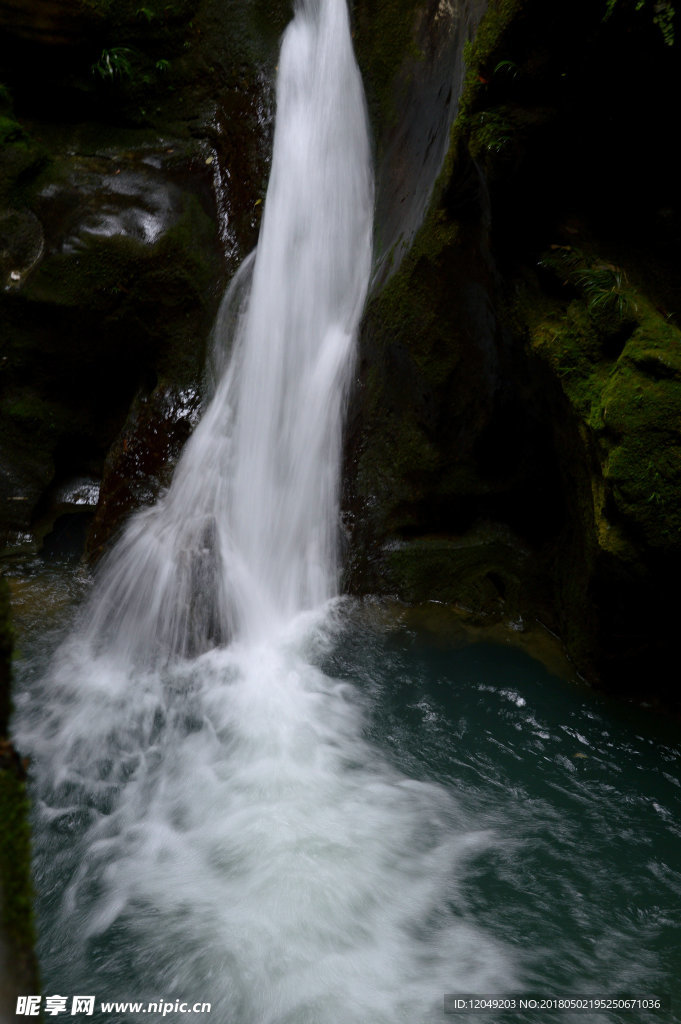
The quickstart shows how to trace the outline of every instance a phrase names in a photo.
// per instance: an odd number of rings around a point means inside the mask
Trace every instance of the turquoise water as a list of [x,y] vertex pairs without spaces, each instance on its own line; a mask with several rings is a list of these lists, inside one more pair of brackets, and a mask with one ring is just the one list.
[[[99,999],[195,997],[212,1001],[210,1020],[225,1024],[411,1021],[681,1021],[681,796],[678,724],[647,709],[624,704],[554,676],[538,661],[509,643],[449,641],[391,622],[389,614],[345,601],[327,622],[308,624],[294,643],[311,667],[303,671],[288,650],[268,684],[282,672],[317,673],[283,696],[295,704],[303,691],[319,702],[327,734],[309,742],[304,731],[317,729],[307,705],[294,715],[295,750],[269,748],[266,693],[245,742],[235,726],[223,732],[210,703],[260,699],[233,686],[240,668],[206,657],[166,681],[162,704],[145,681],[136,682],[148,729],[114,721],[102,742],[91,788],[82,765],[67,778],[49,748],[51,735],[67,735],[49,702],[62,700],[65,719],[86,714],[87,728],[99,728],[84,702],[47,691],[43,669],[75,597],[89,589],[77,572],[69,577],[40,576],[18,589],[19,637],[17,737],[33,760],[35,855],[44,993],[96,993]],[[671,1013],[443,1014],[441,1001],[445,993],[674,997]],[[318,954],[322,989],[333,988],[326,1005],[323,991],[293,999],[280,978],[265,999],[261,989],[276,963],[298,993]],[[155,1017],[96,1011],[93,1019],[126,1024]],[[309,888],[311,911],[325,920],[316,939],[312,920],[297,911]],[[342,967],[330,971],[323,943],[330,943]],[[111,713],[105,693],[97,691],[103,718]],[[255,741],[267,748],[266,755],[248,755]],[[53,609],[51,629],[40,626]],[[264,681],[271,669],[258,663]],[[328,751],[339,754],[329,769]]]
[[436,780],[454,790],[467,818],[492,831],[492,847],[470,861],[452,912],[469,914],[517,953],[524,992],[648,995],[657,992],[675,997],[675,1010],[660,1019],[680,1021],[681,999],[681,795],[678,726],[642,708],[620,703],[594,691],[562,681],[522,651],[508,645],[479,643],[452,650],[410,631],[393,630],[382,634],[355,627],[346,633],[327,668],[355,682],[366,696],[370,707],[369,734],[399,768],[415,777]]

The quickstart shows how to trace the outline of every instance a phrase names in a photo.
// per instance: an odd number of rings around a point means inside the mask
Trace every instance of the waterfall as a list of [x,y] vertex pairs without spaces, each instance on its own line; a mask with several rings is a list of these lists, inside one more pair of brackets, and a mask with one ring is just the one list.
[[171,654],[193,654],[230,638],[266,636],[301,610],[318,607],[335,593],[340,443],[343,410],[355,336],[370,273],[373,188],[362,85],[352,50],[345,0],[301,3],[283,39],[279,68],[273,161],[257,252],[229,291],[220,324],[234,325],[234,339],[216,338],[216,344],[232,343],[231,360],[210,406],[185,451],[168,494],[157,506],[134,520],[104,566],[87,629],[94,647],[114,649],[135,663],[152,663]]
[[[230,355],[215,394],[177,467],[171,488],[157,506],[136,515],[107,559],[80,623],[32,694],[17,701],[16,740],[33,757],[37,808],[37,874],[51,911],[43,922],[42,953],[62,988],[114,998],[210,1000],[215,1024],[410,1024],[441,1019],[442,995],[458,985],[485,992],[511,978],[504,952],[461,912],[452,916],[457,872],[469,852],[490,842],[486,832],[467,830],[455,800],[442,786],[405,777],[365,737],[365,699],[353,686],[325,675],[320,666],[334,638],[340,436],[355,334],[365,298],[371,258],[372,180],[362,84],[352,50],[345,0],[299,0],[281,49],[273,159],[258,248],[231,284],[218,323],[231,325]],[[128,1012],[124,1024],[147,1018]]]

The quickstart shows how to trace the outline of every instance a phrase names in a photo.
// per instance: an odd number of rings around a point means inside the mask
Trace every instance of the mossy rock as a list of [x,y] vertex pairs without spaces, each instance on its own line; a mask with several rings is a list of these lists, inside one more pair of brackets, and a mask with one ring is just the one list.
[[6,579],[0,576],[0,820],[2,824],[0,831],[0,1017],[9,1020],[15,1013],[17,993],[38,992],[37,963],[34,951],[34,927],[29,824],[29,808],[26,790],[24,765],[6,737],[7,721],[10,708],[10,663],[12,644],[12,633],[10,623],[9,590]]
[[637,541],[652,551],[681,554],[681,417],[681,332],[649,308],[623,351],[616,369],[605,384],[601,396],[602,427],[598,436],[604,439],[607,453],[604,463],[604,479],[612,491],[614,507],[635,535]]
[[521,619],[537,603],[536,580],[530,564],[529,554],[518,538],[507,531],[491,527],[481,527],[457,537],[425,536],[386,545],[380,552],[377,568],[388,594],[399,595],[401,600],[415,604],[433,601],[458,607],[470,623],[487,624]]
[[464,75],[463,49],[475,31],[486,5],[484,0],[473,0],[459,8],[449,3],[425,3],[412,0],[393,0],[379,5],[357,0],[352,5],[356,54],[365,83],[370,119],[375,143],[376,183],[375,254],[378,268],[373,284],[378,287],[395,272],[423,221],[431,193],[447,152],[451,124],[456,114],[461,82]]
[[[510,521],[520,521],[523,484],[536,442],[532,437],[531,420],[522,410],[527,384],[512,395],[504,382],[526,374],[523,352],[513,352],[495,310],[499,303],[498,282],[488,246],[486,185],[468,145],[472,117],[486,68],[524,6],[523,2],[491,2],[471,45],[470,37],[481,12],[474,5],[467,11],[472,20],[461,19],[460,35],[449,51],[449,83],[452,87],[452,58],[455,64],[451,109],[460,111],[450,134],[447,127],[438,164],[439,177],[425,178],[429,204],[421,207],[418,231],[383,229],[378,206],[379,266],[360,337],[360,388],[351,411],[346,505],[355,540],[370,563],[383,562],[382,551],[407,551],[422,537],[474,536],[476,523],[507,515]],[[398,69],[417,65],[417,55],[405,44],[406,28],[429,24],[431,44],[436,45],[438,15],[442,6],[422,8],[394,28],[402,34],[401,59],[391,61],[393,80],[382,96],[384,114],[389,97],[400,110],[400,89],[406,85]],[[372,64],[362,48],[370,45],[371,15],[357,3],[357,38],[360,63]],[[448,561],[467,558],[464,544],[441,550]],[[350,570],[351,587],[362,588],[360,558]],[[368,571],[376,587],[390,586],[379,572]],[[398,239],[390,250],[381,253],[386,235]],[[403,575],[404,594],[413,592]],[[430,143],[440,145],[442,140],[434,134]]]
[[[417,250],[407,256],[401,269],[369,306],[363,328],[362,414],[366,422],[354,461],[354,485],[360,494],[371,497],[371,508],[365,512],[383,524],[378,528],[401,531],[423,522],[424,503],[446,504],[462,494],[481,493],[486,489],[474,451],[479,434],[489,423],[498,370],[494,339],[495,323],[488,291],[490,284],[484,262],[476,258],[474,240],[443,229],[428,252]],[[474,392],[464,382],[474,377],[479,383]],[[448,281],[459,281],[457,295],[452,295]]]
[[[653,308],[645,297],[629,286],[622,307],[611,301],[609,306],[591,306],[588,292],[564,305],[546,300],[534,304],[530,316],[530,341],[533,351],[548,362],[585,433],[586,444],[598,466],[602,484],[594,488],[597,504],[594,511],[601,543],[615,554],[624,554],[623,535],[629,537],[631,558],[635,549],[681,553],[681,521],[678,497],[681,487],[681,422],[677,413],[681,405],[681,332]],[[588,265],[594,260],[586,260],[572,269],[573,280],[589,281]]]
[[[643,672],[667,659],[671,626],[668,594],[675,586],[681,563],[681,418],[681,332],[628,282],[619,296],[593,289],[592,268],[609,268],[610,280],[626,281],[622,270],[591,253],[569,250],[570,273],[565,274],[565,253],[543,255],[533,285],[529,275],[515,288],[515,316],[525,327],[530,348],[539,365],[550,407],[550,428],[562,474],[567,515],[562,544],[557,545],[552,563],[557,627],[582,671],[609,688],[635,694]],[[678,702],[678,695],[661,674],[656,690],[668,701]],[[545,272],[555,270],[557,258],[559,273],[547,280]],[[608,301],[593,303],[602,293]]]
[[85,42],[90,34],[100,31],[106,15],[106,3],[96,3],[89,0],[33,0],[28,4],[19,0],[4,0],[0,6],[0,27],[16,46],[16,40],[24,41],[40,46],[70,47]]
[[20,122],[11,117],[1,116],[0,121],[0,211],[4,213],[22,208],[34,182],[48,162],[48,156],[44,146],[35,140]]
[[195,152],[180,143],[167,142],[155,150],[147,141],[138,150],[107,150],[100,155],[56,160],[34,201],[35,213],[23,215],[39,223],[44,241],[39,259],[0,300],[3,371],[0,404],[3,413],[0,439],[5,530],[22,534],[29,531],[47,486],[81,474],[100,474],[108,448],[121,429],[134,395],[151,393],[161,379],[176,387],[195,386],[202,372],[206,340],[220,296],[220,281],[224,272],[215,223],[211,217],[210,170],[202,160],[203,175],[190,178]]
[[[379,266],[361,337],[360,389],[350,413],[346,510],[351,536],[350,586],[422,599],[441,588],[438,560],[449,566],[446,579],[457,579],[455,566],[483,521],[513,529],[543,584],[529,589],[544,622],[561,634],[582,673],[612,688],[634,693],[649,663],[659,677],[673,631],[667,603],[679,576],[679,449],[678,338],[674,323],[678,286],[678,182],[668,170],[675,164],[658,97],[678,92],[679,66],[650,17],[623,3],[610,20],[591,1],[492,0],[474,40],[467,46],[465,79],[447,153],[416,235],[398,225],[384,234],[379,202]],[[399,72],[384,73],[381,101],[369,100],[381,150],[380,118],[400,109]],[[368,67],[371,14],[355,4],[359,61]],[[415,36],[418,13],[399,23],[404,66],[419,63],[404,39]],[[419,555],[427,568],[417,586]],[[668,699],[680,700],[660,681]]]
[[250,110],[253,130],[262,127],[262,95],[275,68],[279,38],[292,13],[292,0],[280,0],[266,5],[262,0],[174,0],[170,4],[156,0],[36,0],[28,9],[18,0],[7,0],[0,7],[0,27],[6,28],[0,46],[0,63],[26,115],[59,122],[67,108],[70,117],[117,125],[151,126],[171,134],[209,133],[211,120],[233,88],[251,89],[261,108]]

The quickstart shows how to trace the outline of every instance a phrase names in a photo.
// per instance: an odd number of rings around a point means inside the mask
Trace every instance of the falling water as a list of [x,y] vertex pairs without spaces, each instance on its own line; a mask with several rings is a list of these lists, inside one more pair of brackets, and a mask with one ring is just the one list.
[[172,486],[157,506],[136,516],[108,559],[78,629],[62,647],[38,694],[17,709],[17,740],[33,757],[43,838],[37,854],[39,881],[52,895],[43,953],[65,989],[97,992],[100,998],[209,1000],[219,1024],[413,1023],[440,1018],[443,992],[461,987],[482,992],[511,981],[508,956],[455,905],[458,877],[469,853],[492,842],[488,833],[466,827],[455,799],[441,786],[403,776],[365,739],[363,699],[352,686],[326,676],[318,667],[333,634],[341,422],[356,333],[369,277],[373,193],[363,91],[351,44],[345,0],[299,0],[281,47],[273,160],[257,254],[241,269],[227,297],[219,322],[234,327],[229,365],[177,468]]
[[155,508],[135,519],[108,562],[88,628],[94,646],[115,647],[124,657],[153,662],[171,653],[192,654],[235,636],[252,638],[266,636],[301,610],[318,607],[335,592],[338,469],[341,419],[355,333],[365,297],[371,258],[372,181],[362,87],[352,50],[344,0],[302,3],[283,40],[279,70],[273,162],[257,253],[230,290],[221,322],[237,322],[231,361],[212,403],[185,452],[167,497]]

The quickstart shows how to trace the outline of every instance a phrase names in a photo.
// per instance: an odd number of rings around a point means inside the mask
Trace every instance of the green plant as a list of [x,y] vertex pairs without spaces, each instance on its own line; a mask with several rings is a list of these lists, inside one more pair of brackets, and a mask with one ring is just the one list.
[[636,306],[631,297],[626,275],[623,269],[611,264],[601,263],[591,265],[589,260],[582,250],[568,246],[553,245],[551,251],[538,260],[538,265],[553,274],[563,286],[572,285],[580,291],[585,299],[588,311],[594,314],[602,313],[613,315],[622,320],[636,312]]
[[170,61],[166,59],[160,59],[156,61],[155,66],[156,71],[162,74],[168,72],[171,66]]
[[492,110],[488,110],[479,114],[475,126],[475,141],[478,147],[499,153],[511,143],[513,130],[509,121],[504,115]]
[[635,310],[627,291],[627,280],[626,275],[622,269],[608,264],[600,264],[593,267],[574,273],[573,280],[584,293],[589,311],[593,313],[603,312],[616,315],[620,320]]
[[134,51],[126,47],[115,47],[110,49],[104,49],[96,62],[92,64],[91,70],[94,75],[105,81],[118,81],[132,77],[132,67],[131,60],[134,56]]
[[157,13],[150,8],[146,7],[141,7],[136,10],[135,14],[138,18],[146,20],[148,24],[152,22],[157,18]]
[[17,142],[25,142],[28,137],[21,125],[12,118],[8,117],[0,116],[0,144],[4,145]]
[[[673,0],[639,0],[635,0],[635,10],[639,11],[652,6],[653,12],[653,23],[660,29],[665,45],[674,46],[675,36],[673,20],[674,12]],[[622,0],[606,0],[606,8],[603,20],[608,20]]]
[[563,285],[569,283],[576,271],[583,267],[585,258],[582,251],[571,246],[552,245],[550,252],[538,260],[538,265],[556,275]]
[[495,65],[494,74],[505,74],[514,80],[518,78],[520,72],[517,64],[510,60],[502,60]]

